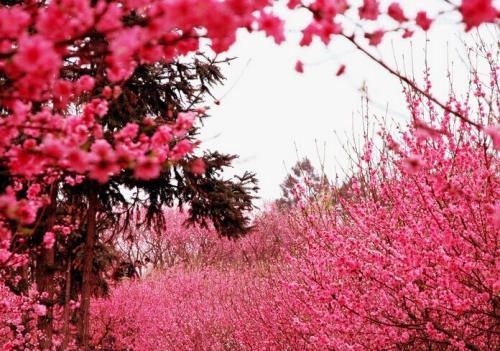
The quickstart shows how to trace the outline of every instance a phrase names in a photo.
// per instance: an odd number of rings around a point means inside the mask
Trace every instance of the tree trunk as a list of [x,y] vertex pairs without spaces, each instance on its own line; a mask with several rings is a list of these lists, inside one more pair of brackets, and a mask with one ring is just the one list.
[[63,341],[60,348],[60,351],[64,351],[69,343],[69,336],[70,338],[69,331],[70,331],[69,326],[70,309],[71,289],[71,269],[72,261],[70,256],[68,263],[66,272],[65,287],[65,302],[63,316]]
[[[53,315],[54,293],[55,243],[52,248],[49,249],[43,248],[43,252],[37,265],[37,288],[40,293],[44,292],[47,294],[47,298],[42,298],[40,302],[46,303],[47,311],[46,315],[39,318],[38,323],[38,327],[43,333],[43,337],[40,341],[42,351],[43,350],[51,350],[52,346],[53,328]],[[55,226],[57,205],[58,183],[54,182],[51,186],[50,193],[50,204],[47,210],[47,224],[45,228],[48,232]]]
[[81,350],[89,350],[89,313],[91,294],[92,294],[93,282],[92,272],[94,255],[94,248],[96,236],[96,225],[97,203],[97,191],[94,184],[92,185],[89,191],[88,198],[87,225],[86,236],[83,255],[82,276],[82,284],[79,328],[79,338]]

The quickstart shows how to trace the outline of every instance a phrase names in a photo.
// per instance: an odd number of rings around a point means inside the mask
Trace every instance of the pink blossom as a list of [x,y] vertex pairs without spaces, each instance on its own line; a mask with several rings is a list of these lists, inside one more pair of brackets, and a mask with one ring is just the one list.
[[95,85],[95,79],[92,77],[88,75],[84,75],[80,77],[76,83],[76,93],[79,94],[92,91]]
[[55,82],[53,90],[54,94],[55,103],[58,108],[66,108],[70,101],[72,97],[73,93],[73,85],[71,81],[60,79]]
[[27,193],[28,199],[36,199],[39,194],[41,191],[41,185],[38,183],[34,183],[28,188],[28,192]]
[[284,24],[282,20],[278,17],[274,15],[265,12],[261,12],[260,16],[258,20],[259,25],[259,29],[265,32],[267,36],[273,37],[276,44],[280,44],[285,40],[284,31]]
[[177,115],[176,123],[172,131],[175,136],[179,137],[183,136],[192,128],[194,121],[196,117],[195,113],[191,112],[182,112]]
[[301,3],[301,0],[288,0],[287,5],[288,8],[290,9],[294,9],[298,7]]
[[18,219],[20,223],[25,224],[31,224],[35,221],[38,208],[35,204],[35,203],[23,200],[22,200],[17,203],[17,205],[15,211],[12,217]]
[[493,210],[492,217],[493,225],[495,229],[500,230],[500,202],[497,202],[494,207]]
[[341,64],[338,69],[336,73],[336,76],[340,76],[344,74],[346,69],[346,68],[345,64]]
[[69,151],[64,160],[61,160],[61,164],[66,167],[76,172],[81,173],[86,172],[89,158],[87,153],[82,150],[78,149],[73,149]]
[[405,38],[403,39],[409,38],[413,36],[414,32],[410,30],[407,28],[405,28],[403,33],[402,38]]
[[0,37],[5,38],[15,38],[21,35],[22,32],[26,29],[29,24],[31,20],[30,16],[28,12],[23,10],[20,6],[15,6],[11,7],[4,7],[0,8],[0,18],[2,19],[0,22]]
[[494,126],[490,126],[485,129],[486,134],[490,136],[493,142],[493,146],[495,150],[500,150],[500,125],[496,125]]
[[400,5],[399,3],[395,2],[388,7],[388,15],[394,19],[395,20],[401,23],[408,21],[408,19],[404,14],[403,10]]
[[431,127],[421,120],[416,120],[414,124],[415,126],[415,136],[419,139],[426,139],[431,138],[436,140],[437,139],[443,134],[443,131],[435,128]]
[[428,31],[431,26],[432,22],[432,19],[430,19],[427,17],[427,13],[425,11],[421,11],[417,13],[416,20],[415,20],[417,25],[421,27],[424,31]]
[[105,12],[101,16],[99,21],[96,25],[96,29],[101,32],[107,32],[119,29],[124,25],[121,20],[123,15],[123,9],[116,3],[108,3]]
[[34,307],[35,312],[37,316],[45,316],[47,312],[47,309],[45,305],[40,304],[36,304]]
[[28,73],[39,74],[46,72],[53,73],[59,69],[61,62],[59,55],[55,52],[53,43],[39,35],[29,36],[25,35],[20,38],[19,43],[19,49],[13,59],[14,63]]
[[206,166],[204,160],[201,158],[197,158],[191,162],[190,167],[192,173],[196,175],[202,175],[204,174],[206,170]]
[[108,181],[109,177],[119,172],[119,167],[117,163],[117,158],[115,153],[113,149],[109,143],[105,140],[101,139],[93,143],[89,157],[91,163],[89,176],[93,179],[97,180],[101,183],[105,183]]
[[64,179],[64,181],[67,185],[71,186],[75,186],[76,184],[74,177],[70,176],[66,176]]
[[134,169],[134,174],[135,178],[143,180],[149,180],[157,178],[160,175],[161,167],[158,161],[155,157],[147,156],[141,156],[138,160],[136,165]]
[[48,135],[40,146],[41,151],[48,157],[53,158],[57,160],[63,159],[65,157],[65,153],[66,149],[61,140],[56,139],[52,135]]
[[492,22],[496,19],[498,15],[498,11],[493,5],[492,0],[462,0],[462,4],[459,8],[460,13],[462,14],[463,20],[466,26],[466,31],[468,31],[474,27],[476,27],[486,22]]
[[365,39],[366,37],[369,41],[369,44],[373,46],[378,46],[381,42],[385,33],[384,32],[383,30],[376,30],[375,32],[371,33],[365,33]]
[[403,160],[406,170],[410,173],[416,173],[422,168],[424,164],[420,156],[414,155],[408,157]]
[[342,33],[342,25],[336,22],[327,21],[323,20],[324,21],[315,21],[310,24],[302,31],[303,35],[299,45],[303,46],[307,46],[311,44],[314,37],[319,37],[326,46],[330,41],[332,35],[338,34]]
[[139,126],[135,123],[131,123],[129,122],[128,124],[115,134],[115,139],[118,140],[123,140],[130,139],[128,140],[134,139],[139,131]]
[[56,239],[55,238],[55,234],[52,232],[46,232],[43,239],[43,245],[45,249],[51,249],[54,245]]
[[108,103],[106,100],[98,99],[93,99],[90,103],[86,104],[85,107],[84,113],[86,114],[93,115],[97,115],[98,117],[102,117],[107,113],[108,109]]
[[172,128],[166,125],[162,125],[164,126],[159,127],[151,139],[154,146],[159,146],[167,144],[171,141],[173,137],[172,132]]
[[376,20],[380,14],[379,5],[379,1],[377,0],[364,0],[363,5],[358,10],[360,19],[372,20]]
[[108,99],[112,97],[113,89],[110,87],[109,86],[105,86],[102,91],[102,96],[107,99]]
[[171,151],[170,154],[170,158],[175,161],[179,160],[185,156],[193,151],[194,147],[194,145],[189,141],[185,139],[177,143]]
[[61,0],[57,1],[52,1],[45,7],[41,9],[37,20],[36,27],[39,33],[43,34],[44,36],[53,40],[62,40],[71,38],[79,35],[83,33],[93,25],[94,19],[93,10],[88,0]]
[[295,65],[295,70],[299,73],[303,73],[304,71],[304,69],[302,61],[298,60]]

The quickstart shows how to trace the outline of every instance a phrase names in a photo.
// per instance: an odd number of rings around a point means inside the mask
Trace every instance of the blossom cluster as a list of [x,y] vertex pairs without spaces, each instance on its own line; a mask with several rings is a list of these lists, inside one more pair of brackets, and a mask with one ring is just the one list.
[[46,306],[40,302],[40,298],[34,289],[26,296],[19,296],[11,292],[3,283],[0,287],[0,342],[2,349],[7,351],[28,348],[35,349],[39,347],[38,341],[40,336],[40,332],[37,327],[37,322],[38,318],[45,316],[47,311]]

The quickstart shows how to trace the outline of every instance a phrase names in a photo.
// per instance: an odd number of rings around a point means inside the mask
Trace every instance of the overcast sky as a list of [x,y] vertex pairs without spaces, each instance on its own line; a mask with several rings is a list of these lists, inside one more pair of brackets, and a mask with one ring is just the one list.
[[[386,116],[402,123],[408,118],[399,82],[342,38],[337,38],[327,47],[317,43],[311,47],[301,48],[297,45],[305,18],[300,15],[289,19],[287,31],[288,42],[278,47],[270,39],[260,35],[240,33],[239,39],[228,55],[238,59],[223,70],[227,78],[226,84],[215,91],[221,102],[219,106],[211,104],[210,116],[202,130],[203,147],[240,155],[232,172],[241,173],[245,170],[256,172],[260,183],[260,202],[277,198],[280,194],[279,186],[289,169],[300,157],[308,156],[315,165],[319,165],[317,145],[322,158],[324,148],[326,173],[332,178],[339,170],[338,164],[346,165],[346,158],[336,135],[345,141],[345,136],[360,133],[361,87],[366,83],[369,97],[373,102],[370,107],[372,115]],[[463,79],[464,66],[459,57],[463,51],[457,18],[445,18],[433,26],[427,35],[428,57],[437,95],[446,98],[446,68],[449,62],[454,62],[453,71],[458,80]],[[418,32],[411,40],[402,41],[398,34],[388,37],[375,52],[393,67],[397,64],[400,68],[406,63],[407,70],[411,70],[412,60],[416,76],[420,77],[424,67],[426,35]],[[299,74],[293,70],[298,58],[305,63],[305,74]],[[340,77],[334,76],[340,64],[347,64],[346,74]],[[415,4],[421,1],[409,1]]]

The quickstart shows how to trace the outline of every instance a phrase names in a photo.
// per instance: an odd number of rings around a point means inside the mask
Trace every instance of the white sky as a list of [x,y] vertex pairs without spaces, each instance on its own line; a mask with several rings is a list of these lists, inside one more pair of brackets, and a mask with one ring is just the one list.
[[[223,71],[227,78],[226,84],[215,91],[221,102],[220,106],[213,105],[202,129],[202,147],[240,155],[240,159],[235,162],[234,173],[241,173],[245,170],[256,172],[259,180],[261,201],[276,199],[280,194],[279,186],[290,168],[297,160],[296,143],[299,157],[308,156],[315,165],[319,165],[316,148],[318,144],[322,155],[324,144],[326,152],[325,165],[327,174],[332,178],[338,170],[338,163],[346,165],[346,158],[334,132],[341,136],[360,132],[361,86],[366,82],[370,99],[377,103],[371,105],[371,113],[381,116],[389,109],[388,117],[401,122],[407,118],[399,82],[342,38],[337,38],[327,47],[318,44],[305,48],[299,48],[298,42],[305,18],[300,16],[288,17],[287,42],[277,47],[272,40],[261,35],[240,33],[239,39],[227,56],[239,58]],[[463,31],[457,23],[458,19],[448,17],[435,24],[428,33],[428,58],[438,95],[445,99],[447,82],[445,78],[447,63],[454,61],[454,74],[460,80],[464,66],[460,61],[458,53],[463,51],[459,36]],[[399,34],[389,35],[375,52],[393,66],[397,63],[401,67],[405,61],[409,70],[413,59],[416,77],[422,77],[426,34],[417,31],[412,40],[402,40]],[[305,74],[299,74],[293,70],[297,58],[305,63]],[[347,65],[347,73],[340,77],[334,76],[341,62]],[[431,5],[432,1],[402,1],[410,5],[428,2],[425,9],[437,10]],[[495,40],[491,27],[486,38]]]

